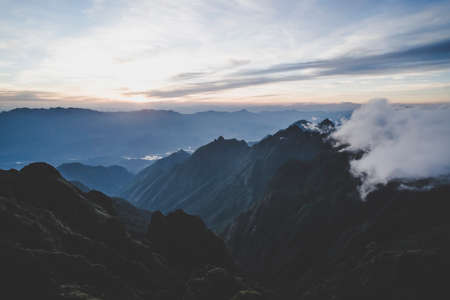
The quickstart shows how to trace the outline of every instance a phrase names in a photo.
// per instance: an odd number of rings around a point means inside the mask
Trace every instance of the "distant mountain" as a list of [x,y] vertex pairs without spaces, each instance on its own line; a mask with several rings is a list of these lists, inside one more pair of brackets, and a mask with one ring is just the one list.
[[[108,161],[114,161],[114,164],[125,168],[129,171],[134,174],[136,174],[145,168],[153,164],[157,159],[152,160],[137,158],[123,158],[119,160],[114,160],[112,159]],[[95,161],[95,158],[90,160]]]
[[2,285],[2,296],[6,299],[59,299],[139,300],[150,299],[216,299],[220,300],[241,299],[241,295],[249,293],[261,300],[270,299],[268,293],[246,280],[235,271],[235,266],[222,240],[207,229],[199,218],[178,211],[165,216],[158,212],[152,217],[149,229],[143,236],[130,235],[128,230],[135,217],[132,209],[125,215],[118,214],[116,201],[97,191],[84,193],[60,176],[57,170],[46,164],[40,163],[26,166],[21,170],[0,171],[0,257]]
[[45,161],[55,165],[75,161],[90,165],[119,165],[127,168],[133,172],[137,172],[149,165],[151,161],[141,159],[146,156],[166,156],[166,153],[181,149],[194,149],[207,143],[217,136],[242,139],[252,141],[261,139],[267,134],[287,126],[298,119],[329,118],[336,120],[350,115],[351,110],[333,110],[301,111],[291,110],[254,113],[244,110],[233,112],[220,112],[212,111],[190,114],[183,114],[172,111],[156,110],[146,110],[130,112],[103,112],[72,108],[32,109],[23,108],[0,112],[0,168],[16,168],[35,161]]
[[78,182],[76,185],[80,187],[81,190],[92,189],[100,191],[111,196],[118,195],[122,190],[126,186],[132,181],[134,175],[121,166],[111,166],[107,167],[101,166],[90,166],[79,163],[66,163],[57,167],[58,171],[67,179],[73,181]]
[[152,179],[135,181],[133,189],[122,195],[140,207],[152,210],[159,210],[166,212],[176,209],[183,209],[190,213],[198,215],[212,228],[219,232],[225,228],[236,216],[250,208],[252,204],[261,198],[268,182],[280,166],[290,160],[310,161],[332,146],[322,142],[326,134],[319,132],[311,132],[303,130],[295,125],[265,138],[251,147],[245,142],[221,137],[206,145],[201,147],[182,163],[158,178],[157,182]]
[[183,150],[178,151],[168,156],[157,161],[152,165],[146,168],[137,174],[131,182],[122,190],[121,195],[131,202],[134,203],[138,202],[145,194],[150,187],[161,185],[165,183],[160,180],[164,180],[164,176],[170,172],[173,168],[179,164],[183,163],[190,155],[190,154]]

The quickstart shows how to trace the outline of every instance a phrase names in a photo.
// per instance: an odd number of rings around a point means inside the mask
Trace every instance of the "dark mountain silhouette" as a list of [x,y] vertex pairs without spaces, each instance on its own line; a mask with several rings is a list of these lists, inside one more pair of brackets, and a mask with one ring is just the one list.
[[0,255],[2,286],[2,296],[6,299],[178,299],[230,299],[244,293],[260,294],[259,299],[267,299],[265,291],[236,275],[235,266],[225,247],[224,242],[207,229],[200,219],[178,211],[166,217],[157,212],[143,238],[130,235],[127,229],[130,221],[134,218],[132,209],[122,216],[118,213],[117,201],[97,191],[83,192],[62,177],[56,169],[47,164],[35,163],[20,170],[0,171]]
[[288,161],[294,159],[302,161],[310,161],[332,146],[323,142],[325,135],[318,131],[305,131],[293,124],[288,128],[266,138],[250,147],[245,142],[221,137],[210,143],[200,148],[190,157],[163,176],[158,177],[158,181],[148,180],[141,180],[134,185],[134,189],[122,195],[140,207],[152,210],[159,210],[167,212],[177,209],[183,209],[190,213],[198,215],[205,221],[207,225],[219,232],[223,230],[231,221],[235,217],[246,210],[262,197],[265,187],[278,168]]
[[328,117],[336,120],[349,115],[351,111],[299,111],[293,110],[253,113],[245,110],[236,112],[217,112],[213,111],[190,114],[183,114],[172,111],[156,110],[146,110],[130,112],[103,112],[72,108],[32,109],[21,108],[0,113],[0,150],[0,169],[14,168],[33,161],[45,161],[54,165],[74,161],[92,165],[120,165],[136,172],[149,165],[149,161],[138,159],[148,155],[161,155],[182,148],[187,149],[200,147],[218,136],[230,137],[248,140],[259,140],[266,135],[286,126],[301,118],[310,119],[314,116],[318,118]]
[[[152,210],[141,209],[120,198],[111,198],[77,181],[68,182],[51,166],[41,163],[29,165],[21,170],[0,171],[0,228],[0,274],[5,287],[1,292],[9,299],[170,299],[191,300],[286,299],[343,299],[449,299],[450,293],[446,284],[446,275],[450,265],[450,220],[447,215],[450,208],[450,186],[448,178],[408,181],[396,180],[379,187],[362,202],[358,189],[360,181],[350,173],[350,161],[362,154],[347,152],[335,147],[328,135],[335,129],[330,119],[317,124],[302,120],[250,146],[242,140],[219,138],[195,151],[192,155],[179,151],[155,163],[138,174],[128,186],[125,193],[133,203]],[[269,292],[248,278],[254,278],[277,293]],[[221,233],[226,242],[209,230],[208,226]]]
[[255,275],[264,283],[277,289],[285,299],[447,299],[450,293],[444,283],[445,271],[450,265],[448,251],[450,244],[450,221],[444,214],[450,207],[450,185],[434,185],[432,181],[422,190],[404,189],[401,182],[393,182],[371,194],[365,202],[361,201],[357,190],[358,182],[349,172],[349,159],[353,154],[342,152],[329,148],[310,161],[293,160],[284,164],[271,179],[262,199],[246,212],[240,215],[227,229],[224,235],[234,257],[243,268]]
[[107,167],[101,166],[90,166],[79,163],[66,163],[57,167],[58,171],[66,178],[72,181],[76,181],[84,185],[84,189],[88,188],[98,190],[104,193],[112,196],[117,195],[132,181],[134,175],[121,166],[111,166]]

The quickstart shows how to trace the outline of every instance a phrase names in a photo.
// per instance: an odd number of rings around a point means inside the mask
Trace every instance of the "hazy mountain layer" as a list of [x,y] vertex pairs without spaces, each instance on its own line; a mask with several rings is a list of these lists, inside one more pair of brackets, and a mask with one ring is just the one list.
[[57,167],[58,171],[66,178],[71,181],[76,181],[81,183],[88,188],[100,191],[111,196],[118,195],[133,179],[134,175],[121,166],[111,166],[107,167],[101,166],[90,166],[79,163],[66,163]]
[[252,141],[261,139],[267,134],[284,127],[301,118],[310,119],[314,116],[318,118],[329,117],[338,119],[345,115],[349,115],[349,111],[287,111],[252,113],[244,110],[235,112],[216,112],[212,111],[192,114],[182,114],[171,111],[145,110],[132,112],[102,112],[90,110],[54,108],[55,109],[16,109],[0,113],[0,168],[14,168],[33,161],[45,161],[55,165],[75,161],[93,165],[110,165],[119,164],[128,168],[132,171],[138,171],[148,165],[148,161],[130,159],[153,155],[165,156],[167,152],[200,147],[219,135]]

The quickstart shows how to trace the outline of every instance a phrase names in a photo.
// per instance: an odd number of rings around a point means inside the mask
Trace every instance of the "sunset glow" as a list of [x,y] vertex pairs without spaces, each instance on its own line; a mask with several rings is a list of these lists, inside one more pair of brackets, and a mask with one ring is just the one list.
[[110,0],[68,1],[18,1],[2,0],[0,4],[0,109],[19,107],[77,106],[105,109],[129,109],[133,107],[175,107],[190,104],[277,105],[307,102],[327,103],[349,101],[359,103],[375,98],[388,98],[395,102],[421,103],[450,101],[450,3],[446,1],[321,1],[254,1],[250,0],[214,1],[130,1]]

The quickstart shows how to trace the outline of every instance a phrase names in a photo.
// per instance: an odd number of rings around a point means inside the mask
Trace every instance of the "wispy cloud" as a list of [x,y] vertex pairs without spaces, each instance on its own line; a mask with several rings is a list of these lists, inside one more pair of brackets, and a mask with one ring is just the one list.
[[326,60],[281,64],[272,66],[264,69],[243,71],[236,74],[245,76],[252,75],[262,75],[295,71],[310,69],[321,69],[318,76],[335,75],[362,74],[371,74],[380,72],[407,71],[412,69],[417,70],[443,68],[448,68],[450,63],[450,39],[449,39],[404,50],[391,52],[379,55],[375,55],[350,57],[342,57]]
[[[435,75],[427,70],[449,70],[446,56],[439,61],[439,49],[425,47],[420,54],[419,49],[450,38],[450,3],[446,1],[352,1],[352,5],[346,5],[330,0],[278,0],[181,0],[174,2],[162,0],[138,1],[107,0],[63,1],[43,0],[41,1],[4,1],[0,3],[0,65],[2,69],[0,88],[25,91],[46,90],[61,94],[61,101],[67,101],[65,96],[82,94],[94,98],[106,98],[121,101],[179,101],[183,97],[188,101],[210,99],[225,100],[240,97],[250,99],[263,94],[281,95],[290,101],[306,101],[312,97],[338,101],[351,94],[353,100],[362,95],[354,89],[366,75],[389,75],[415,71],[420,77],[420,83],[403,80],[402,86],[450,83],[449,75]],[[370,82],[365,88],[385,92],[389,86]],[[340,84],[328,84],[324,89],[323,80],[339,76]],[[423,93],[425,101],[434,99],[435,93]],[[440,90],[439,99],[449,99],[445,92]],[[126,86],[127,92],[118,89]]]
[[194,79],[203,77],[209,74],[208,72],[189,72],[185,73],[181,73],[174,75],[171,79],[175,81],[182,81]]
[[[234,73],[231,77],[218,81],[209,81],[163,90],[158,89],[141,92],[128,92],[124,95],[144,95],[148,97],[163,98],[173,98],[232,89],[283,82],[309,80],[322,77],[350,75],[396,74],[411,71],[423,71],[447,69],[450,67],[450,39],[404,50],[375,55],[352,57],[340,57],[332,59],[280,64],[262,69],[247,70]],[[191,78],[204,75],[204,73],[189,73],[181,75]],[[289,73],[312,70],[309,74],[299,74],[285,75]]]
[[[62,106],[66,107],[70,106],[85,107],[102,107],[102,104],[111,104],[111,100],[105,98],[75,95],[69,95],[61,93],[36,90],[16,90],[0,89],[0,110],[10,109],[16,107],[49,107]],[[120,108],[120,103],[115,106]],[[130,105],[129,103],[125,104],[126,105]]]
[[0,103],[5,102],[27,102],[31,101],[34,102],[42,100],[49,101],[55,101],[61,98],[61,95],[56,94],[58,93],[40,91],[24,90],[20,91],[10,90],[0,90]]
[[209,71],[201,72],[192,72],[180,73],[173,76],[170,78],[174,81],[188,81],[194,79],[199,79],[207,77],[211,77],[225,71],[229,71],[243,66],[248,64],[252,61],[248,59],[239,59],[231,58],[223,64],[217,66],[211,67]]

